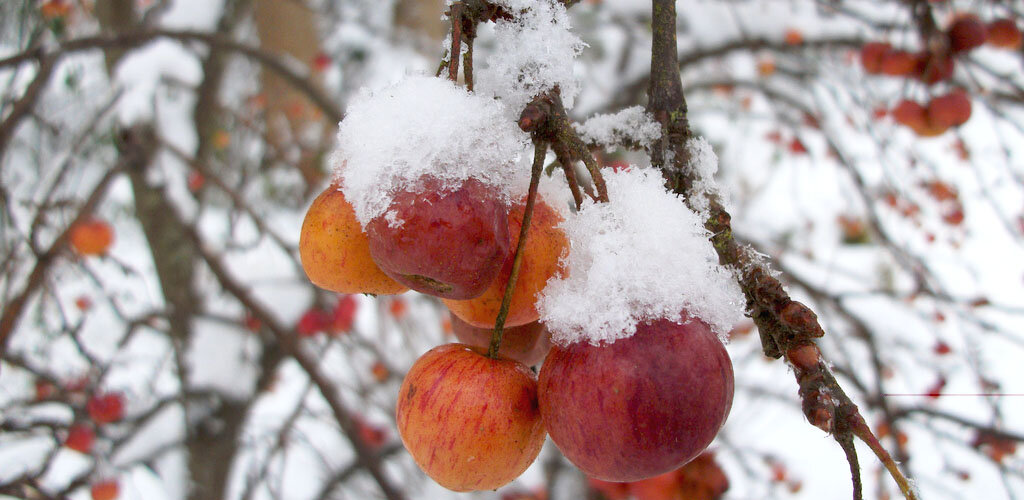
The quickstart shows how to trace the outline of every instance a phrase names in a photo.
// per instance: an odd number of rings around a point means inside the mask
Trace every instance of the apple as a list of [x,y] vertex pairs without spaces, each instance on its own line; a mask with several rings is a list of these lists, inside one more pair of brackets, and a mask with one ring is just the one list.
[[85,256],[100,255],[105,254],[114,241],[114,233],[112,228],[107,222],[91,217],[80,221],[71,228],[69,234],[69,241],[73,250],[80,255]]
[[115,479],[105,479],[92,484],[90,488],[90,492],[92,500],[113,500],[119,497],[120,490],[118,481]]
[[951,78],[954,72],[955,65],[954,60],[950,55],[941,53],[921,52],[917,54],[918,64],[916,72],[917,78],[924,83],[931,85]]
[[[502,341],[498,354],[518,361],[528,366],[539,364],[547,354],[551,347],[550,333],[544,325],[538,321],[523,325],[503,329]],[[453,315],[451,319],[452,326],[455,336],[460,342],[485,349],[489,349],[493,329],[481,328],[469,324]]]
[[393,280],[381,271],[371,256],[366,235],[356,218],[354,211],[337,185],[331,185],[315,199],[305,215],[300,234],[299,249],[303,268],[311,282],[322,288],[342,293],[366,293],[378,295],[403,293],[409,289]]
[[928,104],[927,111],[929,121],[936,126],[949,128],[961,125],[967,122],[971,115],[971,102],[965,91],[961,90],[957,90],[947,94],[933,98]]
[[123,396],[119,393],[104,393],[94,395],[87,401],[86,410],[93,422],[100,424],[113,423],[121,420],[124,415],[124,405]]
[[987,35],[986,25],[976,16],[972,14],[962,14],[957,17],[947,29],[947,34],[950,50],[954,53],[966,52],[978,47],[985,43]]
[[446,344],[430,350],[417,360],[407,374],[400,389],[396,408],[398,429],[402,442],[417,464],[440,485],[455,491],[493,490],[514,480],[535,460],[546,437],[537,403],[537,384],[534,374],[524,364],[506,358],[488,359],[483,349],[461,344]]
[[495,190],[474,179],[469,179],[452,189],[433,177],[425,177],[417,184],[421,188],[400,191],[394,195],[387,214],[371,220],[366,227],[371,256],[384,272],[396,281],[417,291],[447,299],[470,299],[481,295],[495,280],[509,252],[508,207],[501,201]]
[[[535,305],[537,296],[543,289],[550,278],[565,272],[560,258],[568,252],[569,244],[564,232],[557,226],[564,220],[555,210],[539,199],[535,204],[521,261],[518,277],[514,287],[505,325],[512,327],[534,322],[540,318]],[[514,261],[514,251],[517,246],[525,209],[525,201],[509,212],[508,222],[510,251],[498,275],[481,296],[467,300],[442,300],[453,315],[478,328],[493,328],[503,299]]]
[[867,73],[872,74],[877,74],[882,72],[882,62],[885,55],[891,51],[891,44],[880,42],[868,42],[861,47],[860,54],[861,63]]
[[930,137],[942,134],[948,129],[948,127],[933,123],[928,114],[928,109],[919,103],[911,100],[904,99],[893,109],[892,114],[894,118],[897,122],[910,128],[918,135],[924,137]]
[[84,454],[89,454],[94,443],[95,437],[95,433],[90,425],[77,423],[70,426],[68,430],[68,434],[64,442],[64,446]]
[[1024,41],[1024,36],[1014,20],[1006,18],[1001,18],[995,20],[988,24],[987,29],[987,43],[994,47],[1015,50],[1019,49]]
[[791,45],[799,45],[804,42],[804,38],[803,33],[799,30],[794,28],[790,28],[785,31],[784,36],[784,40],[786,44]]
[[551,438],[567,458],[589,476],[608,481],[638,481],[676,469],[701,453],[711,442],[725,421],[731,407],[734,385],[732,365],[724,346],[707,325],[698,319],[691,318],[682,324],[663,319],[638,325],[633,336],[602,345],[580,342],[564,346],[554,345],[541,368],[538,383],[541,413]]
[[906,76],[913,75],[917,69],[918,63],[916,55],[906,51],[900,50],[892,50],[882,55],[880,66],[880,72],[890,76]]

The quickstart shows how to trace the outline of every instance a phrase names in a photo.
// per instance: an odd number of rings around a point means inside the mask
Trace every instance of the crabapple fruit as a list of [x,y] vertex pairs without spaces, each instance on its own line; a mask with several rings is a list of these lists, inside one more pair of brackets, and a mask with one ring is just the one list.
[[430,350],[417,360],[407,374],[399,391],[396,413],[398,430],[403,443],[415,461],[427,474],[441,485],[455,491],[489,490],[498,488],[516,478],[535,460],[545,439],[545,433],[537,403],[537,385],[534,374],[523,363],[505,358],[489,359],[481,349],[461,344],[446,344]]
[[[539,199],[535,204],[516,282],[514,287],[505,325],[511,327],[523,325],[537,320],[540,316],[535,306],[536,298],[551,277],[564,272],[560,259],[568,249],[568,241],[563,231],[557,227],[563,219],[555,210]],[[510,251],[497,277],[481,296],[467,300],[443,300],[453,315],[478,328],[493,328],[500,308],[513,265],[514,255],[524,215],[525,202],[509,212],[508,222]]]
[[499,198],[495,190],[474,179],[467,180],[452,190],[436,179],[427,176],[421,181],[422,189],[400,191],[394,195],[387,214],[373,219],[366,226],[370,252],[376,262],[385,273],[396,281],[417,291],[447,299],[470,299],[481,295],[494,281],[509,253],[508,207]]
[[299,248],[303,268],[311,282],[324,289],[342,293],[399,294],[409,289],[396,282],[383,273],[371,257],[366,235],[356,218],[353,209],[337,186],[332,184],[315,199],[306,214],[301,228]]
[[566,346],[553,346],[541,369],[538,383],[541,415],[552,439],[565,456],[589,476],[608,481],[636,481],[656,476],[677,468],[696,457],[711,443],[729,414],[734,390],[733,368],[722,343],[704,322],[692,318],[681,324],[664,319],[638,325],[634,335],[603,346],[580,342]]

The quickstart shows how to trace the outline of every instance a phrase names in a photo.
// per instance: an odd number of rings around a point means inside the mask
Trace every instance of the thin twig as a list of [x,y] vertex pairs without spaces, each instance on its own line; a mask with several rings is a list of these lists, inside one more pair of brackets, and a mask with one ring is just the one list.
[[544,161],[547,151],[547,143],[538,140],[535,144],[534,158],[527,200],[519,234],[511,271],[507,282],[502,301],[496,320],[487,355],[492,358],[496,357],[502,340],[504,324],[508,314],[514,289],[523,257],[525,245],[531,221]]

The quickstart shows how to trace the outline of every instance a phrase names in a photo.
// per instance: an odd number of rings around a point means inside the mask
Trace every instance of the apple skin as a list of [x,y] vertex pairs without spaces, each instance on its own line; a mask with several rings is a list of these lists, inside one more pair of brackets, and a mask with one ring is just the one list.
[[866,73],[873,74],[878,74],[882,72],[882,62],[886,54],[892,50],[891,44],[879,42],[868,42],[861,47],[860,54],[861,63],[864,68]]
[[484,350],[461,344],[446,344],[432,349],[417,360],[407,374],[400,389],[396,408],[398,429],[403,443],[421,469],[442,486],[455,491],[493,490],[514,480],[537,458],[546,436],[538,408],[536,378],[524,364],[505,358],[490,359],[484,355]]
[[120,489],[118,481],[115,479],[108,479],[97,482],[91,485],[90,490],[90,495],[93,500],[113,500],[119,497],[120,493]]
[[93,218],[86,218],[73,226],[69,232],[69,238],[70,244],[76,253],[83,256],[92,256],[105,254],[114,241],[114,232],[112,227],[105,221]]
[[368,293],[378,295],[396,294],[408,291],[406,287],[396,282],[383,273],[371,257],[366,235],[356,218],[354,210],[335,183],[317,196],[307,211],[301,227],[299,247],[302,266],[311,282],[322,288],[341,293]]
[[967,52],[985,44],[987,33],[986,25],[976,16],[972,14],[965,14],[956,18],[953,23],[949,26],[947,33],[950,49],[953,53]]
[[416,184],[422,188],[396,192],[388,209],[401,223],[393,226],[384,215],[371,220],[366,229],[371,255],[383,271],[394,280],[419,292],[450,299],[470,299],[481,295],[491,285],[510,251],[508,220],[508,208],[491,188],[474,179],[469,179],[454,190],[442,190],[442,183],[428,176]]
[[[535,205],[520,265],[518,277],[512,292],[511,302],[505,322],[506,326],[519,326],[539,320],[539,314],[536,308],[536,297],[543,289],[551,277],[565,273],[561,257],[568,252],[569,243],[564,231],[557,226],[564,220],[555,210],[542,200],[538,199]],[[514,262],[514,256],[525,212],[525,200],[509,211],[508,225],[510,238],[509,246],[511,250],[496,278],[483,294],[471,300],[442,300],[453,314],[477,328],[492,328],[497,318]]]
[[601,346],[580,342],[565,347],[553,346],[541,369],[538,382],[541,414],[550,437],[567,458],[589,476],[606,481],[625,482],[643,480],[675,469],[696,457],[711,443],[729,414],[734,388],[732,365],[724,346],[702,321],[692,319],[682,325],[664,319],[638,325],[636,335]]
[[994,47],[1014,50],[1019,49],[1024,41],[1024,35],[1018,27],[1013,19],[1005,18],[1001,18],[993,21],[987,26],[987,42]]
[[[539,364],[547,354],[551,347],[550,332],[539,320],[527,324],[504,329],[498,355],[516,360],[527,366],[533,366]],[[452,314],[451,321],[453,333],[460,342],[485,349],[489,348],[493,329],[481,328],[471,325]]]
[[970,119],[972,109],[971,102],[966,92],[962,90],[955,90],[944,95],[935,97],[928,104],[927,111],[930,122],[940,127],[954,127],[962,125]]

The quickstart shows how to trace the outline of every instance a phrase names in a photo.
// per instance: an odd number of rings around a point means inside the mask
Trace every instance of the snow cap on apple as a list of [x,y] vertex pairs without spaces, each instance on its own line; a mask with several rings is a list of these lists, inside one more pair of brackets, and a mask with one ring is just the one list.
[[516,164],[523,158],[528,146],[528,138],[507,115],[500,102],[471,93],[447,80],[425,76],[412,76],[390,86],[375,90],[364,90],[352,100],[337,135],[337,147],[331,158],[335,179],[355,211],[356,217],[364,227],[374,218],[385,215],[394,195],[401,190],[417,192],[425,177],[429,177],[454,190],[470,177],[493,188],[510,203],[514,190],[528,183],[528,169]]
[[552,340],[561,345],[584,341],[597,345],[633,336],[638,324],[663,319],[679,323],[687,321],[683,314],[705,321],[718,336],[724,336],[743,316],[744,298],[731,271],[721,266],[700,216],[686,207],[682,199],[665,189],[663,177],[656,170],[636,168],[617,171],[602,169],[611,202],[599,203],[587,199],[577,214],[567,218],[560,226],[569,238],[571,249],[565,261],[567,271],[563,277],[551,279],[539,297],[537,305],[541,319],[552,332]]

